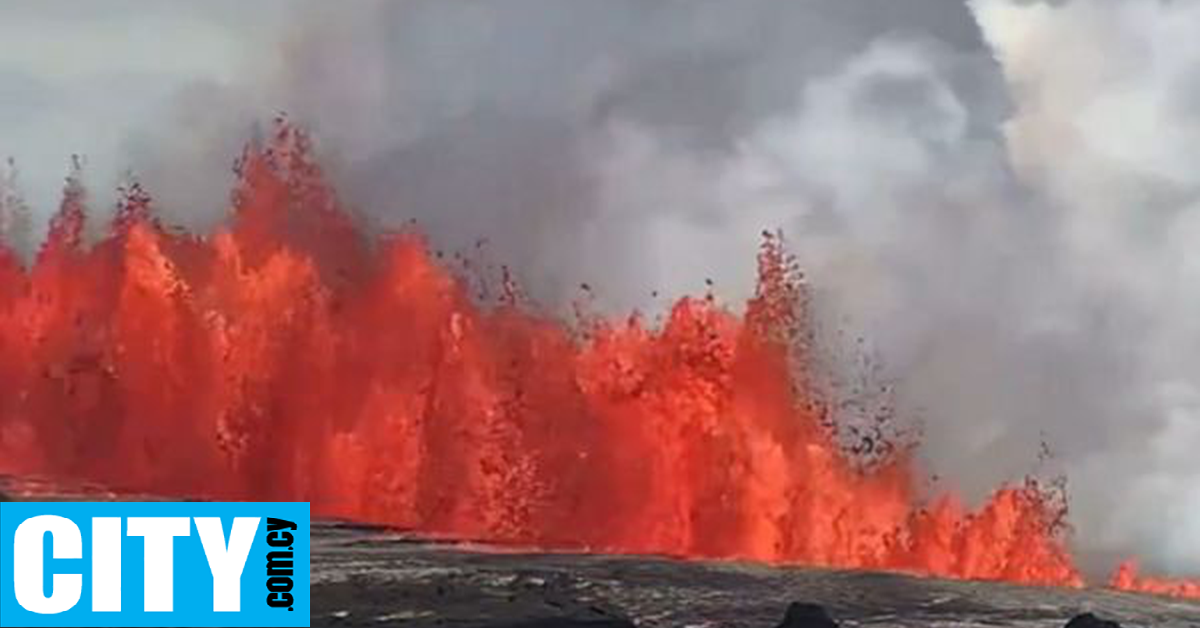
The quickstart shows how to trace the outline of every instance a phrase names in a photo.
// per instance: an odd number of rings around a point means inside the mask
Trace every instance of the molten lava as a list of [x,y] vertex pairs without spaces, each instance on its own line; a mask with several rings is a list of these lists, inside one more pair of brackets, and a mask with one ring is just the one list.
[[[283,123],[267,147],[246,150],[229,227],[203,239],[164,229],[152,218],[149,199],[137,186],[125,192],[111,234],[94,244],[84,242],[84,197],[72,180],[45,244],[28,270],[0,248],[0,470],[88,480],[130,490],[226,499],[311,501],[315,513],[373,521],[429,533],[543,547],[747,559],[1063,586],[1083,584],[1065,544],[1062,501],[1035,482],[1000,488],[980,510],[966,510],[950,496],[922,502],[905,449],[867,468],[844,454],[828,426],[822,401],[807,382],[802,289],[777,240],[768,238],[762,248],[758,291],[739,316],[706,299],[681,299],[660,326],[648,326],[636,317],[570,326],[535,314],[511,295],[492,305],[472,299],[463,280],[436,260],[420,235],[405,231],[369,240],[343,212],[310,156],[305,136]],[[1114,584],[1188,596],[1196,589],[1137,578],[1129,568]]]
[[1140,575],[1136,561],[1129,560],[1122,563],[1114,573],[1110,582],[1110,586],[1115,589],[1184,598],[1200,599],[1200,581],[1191,581]]

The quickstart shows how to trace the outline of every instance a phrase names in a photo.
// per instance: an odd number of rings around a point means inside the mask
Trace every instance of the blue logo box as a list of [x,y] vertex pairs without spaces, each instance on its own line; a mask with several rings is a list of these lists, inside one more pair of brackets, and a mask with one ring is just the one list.
[[0,626],[264,626],[310,626],[310,515],[308,503],[120,502],[0,502]]

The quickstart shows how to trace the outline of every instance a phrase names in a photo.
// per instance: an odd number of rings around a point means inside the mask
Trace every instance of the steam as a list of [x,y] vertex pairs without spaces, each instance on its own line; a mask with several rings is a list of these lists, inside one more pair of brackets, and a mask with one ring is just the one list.
[[[539,302],[559,308],[589,283],[604,309],[657,311],[671,296],[704,291],[708,279],[730,303],[749,292],[760,231],[782,227],[813,282],[836,368],[850,380],[866,371],[901,417],[923,422],[928,468],[971,497],[1034,469],[1043,441],[1055,451],[1055,469],[1069,475],[1079,550],[1106,568],[1112,555],[1136,553],[1161,570],[1200,571],[1200,426],[1200,276],[1199,173],[1187,154],[1200,133],[1194,110],[1200,5],[1147,0],[1050,2],[921,0],[890,4],[856,0],[685,2],[522,0],[504,3],[415,1],[386,3],[269,5],[243,15],[240,4],[215,3],[183,14],[130,14],[172,33],[189,33],[193,64],[143,68],[128,83],[146,98],[130,113],[94,94],[102,75],[41,71],[37,60],[0,56],[0,74],[34,82],[8,102],[0,147],[17,156],[28,197],[44,223],[60,171],[45,166],[46,147],[90,156],[93,188],[111,186],[128,167],[145,183],[172,221],[203,228],[221,217],[231,158],[258,121],[281,108],[312,129],[341,192],[373,221],[393,226],[415,216],[440,246],[462,250],[487,237],[486,255],[511,266]],[[91,17],[50,10],[33,18],[71,24],[85,38]],[[129,55],[171,50],[173,35],[156,44],[108,53],[115,68]],[[30,123],[31,110],[46,107],[74,125]],[[81,93],[96,101],[86,109],[70,99]],[[237,51],[225,62],[202,51]]]
[[[1195,73],[1200,47],[1190,34],[1200,22],[1200,5],[1140,1],[1130,2],[1079,2],[1015,6],[989,0],[975,6],[1020,105],[1006,128],[1012,162],[1022,181],[1036,190],[1053,209],[1053,239],[1065,279],[1059,291],[1059,327],[1074,324],[1077,345],[1103,346],[1106,359],[1078,372],[1090,375],[1107,368],[1117,379],[1096,397],[1106,412],[1077,416],[1075,435],[1090,435],[1071,459],[1080,518],[1102,543],[1132,542],[1153,552],[1169,567],[1194,570],[1200,561],[1200,462],[1190,452],[1200,443],[1195,348],[1200,336],[1193,315],[1199,302],[1196,248],[1200,172],[1190,165],[1189,152],[1200,128],[1190,103],[1197,97]],[[1122,508],[1105,507],[1116,499]]]

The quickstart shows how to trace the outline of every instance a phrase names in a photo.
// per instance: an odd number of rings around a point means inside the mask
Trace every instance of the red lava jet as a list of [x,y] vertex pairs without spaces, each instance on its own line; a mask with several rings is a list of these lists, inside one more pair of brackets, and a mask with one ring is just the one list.
[[[229,226],[202,238],[159,226],[138,186],[125,190],[110,234],[95,243],[84,243],[85,199],[77,178],[70,180],[46,242],[27,270],[8,251],[0,255],[0,470],[96,482],[128,490],[222,499],[311,501],[314,513],[377,522],[427,533],[547,548],[725,558],[1073,587],[1084,584],[1066,545],[1062,494],[1034,481],[1001,487],[976,511],[949,496],[923,500],[908,450],[902,447],[866,468],[841,449],[820,398],[806,376],[804,289],[778,238],[767,238],[760,252],[758,289],[740,316],[708,299],[681,298],[660,325],[592,317],[571,325],[537,314],[510,292],[493,304],[472,297],[466,281],[437,260],[419,234],[406,230],[369,239],[344,213],[311,156],[306,136],[284,121],[264,147],[249,147],[240,162]],[[1197,597],[1197,585],[1138,578],[1128,565],[1112,580],[1115,587]]]

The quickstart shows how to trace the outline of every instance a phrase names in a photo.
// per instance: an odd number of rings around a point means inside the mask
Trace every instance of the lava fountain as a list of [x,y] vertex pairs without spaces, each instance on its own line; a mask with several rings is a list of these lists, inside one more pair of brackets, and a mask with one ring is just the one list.
[[[95,243],[84,242],[84,191],[73,177],[45,243],[29,269],[0,249],[0,470],[92,481],[128,490],[224,499],[310,501],[315,513],[371,521],[427,533],[550,548],[728,558],[1075,587],[1083,581],[1066,547],[1065,504],[1057,490],[1033,481],[999,488],[980,509],[967,509],[950,495],[923,500],[907,448],[865,467],[840,448],[819,394],[809,380],[803,284],[777,238],[767,237],[760,252],[758,290],[739,315],[708,299],[681,298],[659,325],[589,316],[572,325],[536,313],[509,289],[496,303],[481,303],[413,230],[368,238],[342,210],[311,155],[305,134],[282,122],[266,145],[249,147],[240,161],[229,226],[203,238],[166,229],[154,219],[149,198],[137,185],[125,190],[110,233]],[[1113,577],[1118,587],[1197,596],[1195,585],[1140,578],[1131,564]]]

